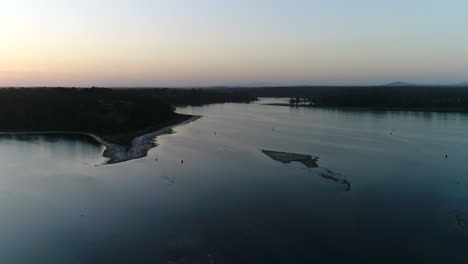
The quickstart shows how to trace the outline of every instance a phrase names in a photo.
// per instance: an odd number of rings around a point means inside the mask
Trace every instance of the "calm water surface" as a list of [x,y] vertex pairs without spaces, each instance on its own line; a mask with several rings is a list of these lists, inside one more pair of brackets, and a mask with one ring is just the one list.
[[[351,263],[468,263],[468,232],[457,220],[457,216],[468,218],[468,114],[450,113],[348,111],[298,108],[262,105],[272,98],[253,104],[226,104],[179,108],[177,112],[204,116],[200,120],[175,129],[175,133],[157,138],[159,146],[151,150],[148,157],[120,164],[101,166],[103,147],[86,137],[28,136],[0,136],[0,263],[314,263],[332,263],[345,261]],[[319,168],[308,169],[300,163],[282,164],[263,154],[262,149],[308,154],[320,157]],[[318,175],[325,167],[350,182],[351,188],[348,192],[341,184]]]

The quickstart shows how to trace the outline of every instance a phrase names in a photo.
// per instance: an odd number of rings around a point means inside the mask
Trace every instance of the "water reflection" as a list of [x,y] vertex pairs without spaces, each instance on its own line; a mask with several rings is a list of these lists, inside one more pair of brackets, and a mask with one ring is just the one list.
[[[257,104],[225,104],[198,107],[178,108],[178,112],[205,116],[200,120],[175,129],[177,133],[158,137],[159,146],[150,150],[147,157],[123,163],[94,167],[100,163],[102,148],[86,139],[40,137],[27,139],[0,137],[0,161],[2,170],[0,183],[0,263],[70,263],[348,263],[446,263],[467,263],[468,233],[463,231],[466,226],[466,215],[453,215],[454,208],[463,208],[468,204],[466,148],[468,144],[468,115],[452,114],[427,116],[408,113],[394,114],[350,113],[317,109],[295,109]],[[292,152],[318,155],[317,167],[295,162],[285,165],[265,155],[260,149],[287,150]]]
[[466,231],[468,231],[468,218],[464,217],[462,214],[458,213],[456,216],[457,225],[463,230]]
[[[85,135],[73,134],[0,134],[0,144],[2,147],[0,150],[0,157],[4,160],[29,160],[30,163],[43,162],[46,160],[73,160],[80,164],[83,163],[97,165],[104,160],[102,154],[104,147],[92,138]],[[41,159],[34,159],[39,156]]]
[[351,186],[350,182],[347,179],[343,178],[339,178],[340,174],[334,172],[328,169],[324,169],[323,171],[319,173],[319,175],[326,179],[328,179],[336,182],[341,184],[345,187],[345,191],[348,192],[351,190]]
[[3,141],[22,141],[26,142],[35,143],[39,145],[46,143],[61,142],[66,142],[70,143],[71,142],[83,144],[98,147],[102,145],[91,137],[85,135],[75,134],[62,134],[58,133],[44,134],[20,134],[0,133],[0,143]]

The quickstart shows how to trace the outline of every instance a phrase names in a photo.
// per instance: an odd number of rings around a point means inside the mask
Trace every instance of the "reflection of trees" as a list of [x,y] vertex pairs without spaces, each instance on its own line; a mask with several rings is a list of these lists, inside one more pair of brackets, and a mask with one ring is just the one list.
[[0,140],[11,140],[27,142],[45,142],[49,143],[60,142],[78,142],[89,145],[96,146],[101,146],[101,144],[91,137],[84,135],[76,133],[59,133],[61,132],[53,133],[55,132],[31,133],[26,132],[24,133],[15,133],[9,132],[4,134],[0,133]]

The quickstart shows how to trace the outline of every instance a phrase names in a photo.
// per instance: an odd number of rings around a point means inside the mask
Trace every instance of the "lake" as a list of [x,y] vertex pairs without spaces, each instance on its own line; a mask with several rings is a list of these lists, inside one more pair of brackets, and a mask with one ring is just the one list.
[[[148,157],[119,164],[101,166],[103,147],[85,136],[0,136],[0,143],[0,263],[330,263],[468,263],[468,227],[468,114],[454,113],[364,111],[300,108],[264,105],[281,99],[265,99],[249,104],[219,104],[195,107],[178,107],[178,113],[202,115],[201,119],[175,129],[175,133],[157,137],[158,146],[150,151]],[[262,153],[262,149],[307,154],[319,157],[318,168],[309,168],[298,162],[283,164]],[[337,178],[346,179],[351,188],[321,174],[324,170],[333,171]]]

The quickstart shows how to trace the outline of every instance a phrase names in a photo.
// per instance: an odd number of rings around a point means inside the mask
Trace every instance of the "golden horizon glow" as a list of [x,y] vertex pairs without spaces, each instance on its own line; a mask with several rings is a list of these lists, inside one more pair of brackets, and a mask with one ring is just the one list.
[[334,1],[221,1],[206,0],[194,1],[104,0],[100,1],[44,0],[7,0],[0,3],[0,86],[180,86],[274,84],[377,84],[400,80],[421,83],[452,83],[468,81],[468,36],[464,33],[468,25],[463,10],[468,9],[468,2],[455,1],[449,5],[442,1],[396,1],[380,5],[369,0],[355,0],[353,4]]

